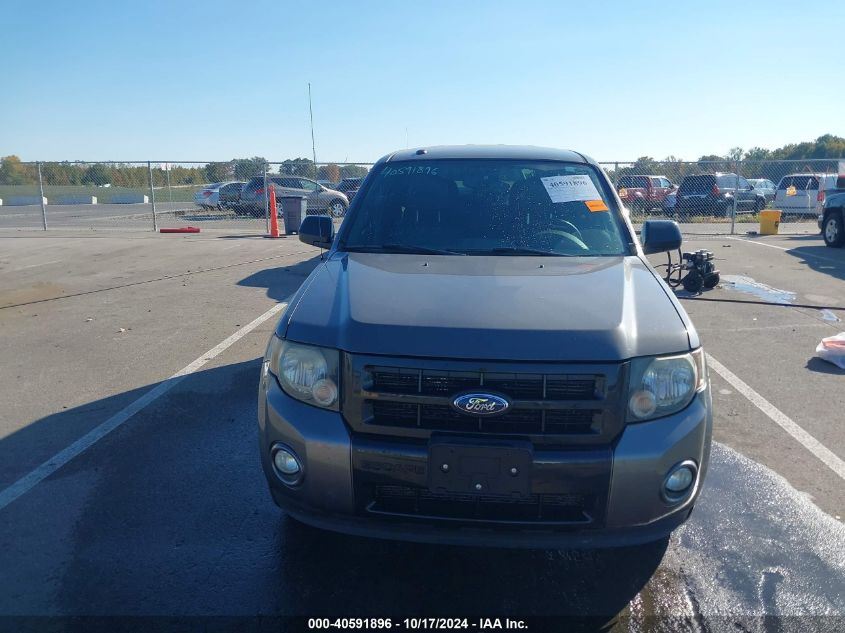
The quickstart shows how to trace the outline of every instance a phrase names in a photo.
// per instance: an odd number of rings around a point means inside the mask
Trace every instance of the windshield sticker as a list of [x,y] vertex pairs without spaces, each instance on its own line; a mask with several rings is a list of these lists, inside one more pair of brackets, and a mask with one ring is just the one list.
[[390,176],[413,175],[438,175],[438,171],[439,167],[423,166],[408,166],[400,168],[394,168],[386,167],[382,173],[382,176],[386,177]]
[[588,200],[584,202],[588,208],[591,212],[609,211],[609,209],[603,200]]
[[564,176],[543,177],[541,180],[545,188],[553,203],[562,203],[576,201],[583,201],[600,199],[601,197],[592,180],[588,175],[570,175]]

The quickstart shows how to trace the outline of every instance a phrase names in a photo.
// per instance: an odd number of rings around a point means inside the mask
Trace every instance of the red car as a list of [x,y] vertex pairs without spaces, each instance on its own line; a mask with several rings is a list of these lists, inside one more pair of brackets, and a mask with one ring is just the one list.
[[653,208],[662,208],[665,198],[671,193],[677,190],[677,186],[664,176],[644,175],[626,175],[620,177],[616,185],[620,198],[625,206],[632,210],[639,211],[647,211]]

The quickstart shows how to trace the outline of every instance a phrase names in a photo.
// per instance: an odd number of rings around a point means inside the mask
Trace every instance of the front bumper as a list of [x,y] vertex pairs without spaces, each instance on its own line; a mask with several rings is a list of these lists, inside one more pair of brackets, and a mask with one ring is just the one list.
[[[712,424],[709,389],[699,394],[683,412],[650,422],[628,425],[612,445],[589,450],[550,450],[535,447],[530,493],[581,494],[595,501],[590,522],[555,523],[528,521],[466,520],[426,516],[390,515],[374,512],[365,495],[369,484],[419,485],[426,480],[428,445],[395,438],[354,436],[338,413],[309,406],[284,394],[271,374],[260,382],[258,409],[261,461],[274,501],[294,518],[317,527],[363,536],[445,544],[545,548],[609,547],[650,542],[664,537],[688,519],[705,475],[709,458]],[[689,495],[677,504],[666,501],[660,492],[666,474],[675,464],[692,459],[698,466],[697,478]],[[288,487],[275,474],[270,459],[270,447],[279,441],[292,449],[302,460],[304,476],[298,487]]]

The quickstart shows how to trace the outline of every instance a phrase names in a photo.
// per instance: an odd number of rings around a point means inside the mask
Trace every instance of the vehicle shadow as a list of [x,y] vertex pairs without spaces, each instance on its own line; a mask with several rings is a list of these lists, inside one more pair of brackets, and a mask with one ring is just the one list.
[[260,270],[240,280],[237,285],[249,287],[266,288],[268,297],[277,301],[281,301],[287,298],[292,294],[291,285],[291,280],[298,280],[297,286],[308,277],[311,272],[320,262],[319,255],[310,259],[288,266],[282,266]]
[[826,274],[841,280],[845,280],[845,249],[834,249],[823,246],[817,246],[799,246],[787,251],[788,254],[799,259],[804,264],[815,271]]
[[797,258],[811,269],[845,281],[845,249],[838,249],[825,246],[820,235],[797,235],[795,236],[782,236],[789,242],[790,250],[784,251],[789,255]]
[[845,375],[845,369],[840,369],[835,365],[818,357],[812,357],[807,362],[805,367],[809,370],[818,373],[837,375]]
[[[622,610],[643,588],[657,569],[667,548],[669,539],[641,546],[598,550],[564,550],[556,551],[439,546],[361,538],[315,529],[286,518],[279,549],[283,562],[279,565],[286,586],[319,587],[319,592],[304,592],[290,595],[292,612],[371,615],[479,616],[588,616],[596,618],[595,625],[604,625]],[[314,565],[314,552],[319,552],[324,564]]]
[[[55,473],[0,510],[0,586],[9,589],[0,596],[0,615],[236,616],[242,618],[285,616],[484,616],[574,615],[590,618],[588,629],[602,629],[642,590],[660,564],[668,543],[600,551],[546,551],[443,547],[356,538],[307,528],[285,517],[272,502],[258,459],[256,386],[261,366],[261,357],[195,372],[58,469]],[[29,425],[24,431],[33,446],[80,417],[93,417],[96,426],[156,386],[152,384],[50,415]],[[14,436],[0,439],[0,458],[18,466],[18,478],[35,466],[19,463],[24,446]],[[76,439],[66,437],[39,464]]]

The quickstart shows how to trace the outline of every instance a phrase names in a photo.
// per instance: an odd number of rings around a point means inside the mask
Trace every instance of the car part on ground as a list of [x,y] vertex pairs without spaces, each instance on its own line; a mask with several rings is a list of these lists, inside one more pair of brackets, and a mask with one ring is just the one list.
[[714,262],[715,256],[711,251],[702,249],[694,252],[682,252],[677,248],[678,262],[673,262],[672,251],[667,250],[667,264],[663,265],[666,269],[664,280],[672,289],[682,285],[687,292],[695,294],[704,289],[711,289],[716,287],[720,280],[720,271],[716,269]]
[[829,362],[835,365],[841,369],[845,369],[845,331],[834,336],[823,338],[816,349],[816,355],[820,358]]

